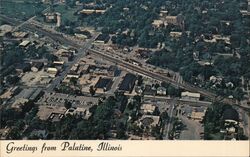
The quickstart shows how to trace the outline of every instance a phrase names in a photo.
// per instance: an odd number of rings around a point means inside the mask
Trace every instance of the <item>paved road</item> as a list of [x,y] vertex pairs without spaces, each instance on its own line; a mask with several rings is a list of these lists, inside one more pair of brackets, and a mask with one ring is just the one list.
[[166,140],[168,139],[168,135],[170,131],[172,128],[172,120],[174,116],[175,107],[177,102],[175,99],[171,99],[173,100],[170,102],[165,102],[168,103],[170,105],[168,110],[169,120],[166,122],[164,130],[165,131],[164,134],[163,139]]
[[52,81],[50,85],[46,90],[49,92],[53,91],[54,88],[57,87],[67,74],[69,72],[73,65],[77,63],[82,58],[86,55],[86,50],[91,47],[92,42],[94,41],[99,34],[94,34],[91,39],[90,39],[82,46],[83,47],[79,49],[77,55],[75,56],[74,57],[73,61],[69,62],[66,66],[66,67],[60,75],[61,76],[58,76]]

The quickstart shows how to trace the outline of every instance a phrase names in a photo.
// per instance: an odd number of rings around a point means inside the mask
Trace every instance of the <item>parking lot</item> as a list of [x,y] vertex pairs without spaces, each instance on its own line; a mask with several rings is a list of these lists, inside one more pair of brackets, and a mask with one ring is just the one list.
[[202,139],[201,137],[203,131],[204,133],[204,128],[202,126],[202,124],[201,124],[197,121],[192,120],[187,118],[188,117],[182,116],[180,118],[182,122],[186,127],[186,128],[182,130],[180,136],[180,140],[200,140]]

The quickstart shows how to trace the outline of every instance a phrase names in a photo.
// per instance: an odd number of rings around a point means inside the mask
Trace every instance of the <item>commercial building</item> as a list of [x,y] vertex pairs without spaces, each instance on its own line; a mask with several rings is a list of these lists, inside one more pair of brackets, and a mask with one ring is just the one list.
[[181,94],[181,98],[186,100],[199,101],[200,97],[200,93],[193,93],[186,91],[188,92],[182,92]]
[[101,93],[109,90],[111,87],[113,83],[112,79],[110,78],[103,78],[101,76],[95,85],[95,89],[96,87],[97,92]]
[[131,93],[135,84],[136,78],[137,80],[136,76],[130,73],[126,74],[120,85],[118,89],[120,91],[127,92]]

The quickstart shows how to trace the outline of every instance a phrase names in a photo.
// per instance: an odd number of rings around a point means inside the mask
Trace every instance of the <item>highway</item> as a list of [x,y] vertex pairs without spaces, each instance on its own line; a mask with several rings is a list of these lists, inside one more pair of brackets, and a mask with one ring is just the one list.
[[[25,24],[21,27],[23,27],[30,30],[36,31],[46,36],[47,36],[56,41],[73,47],[77,49],[79,53],[77,57],[75,57],[74,61],[70,63],[69,64],[65,71],[61,74],[61,77],[57,78],[48,89],[48,91],[50,91],[54,89],[60,82],[66,74],[67,72],[71,67],[73,65],[82,57],[85,55],[86,49],[91,54],[97,56],[114,63],[126,69],[132,70],[134,72],[141,74],[159,81],[164,81],[169,83],[175,86],[177,86],[191,92],[197,92],[203,95],[204,96],[208,97],[213,101],[221,101],[225,103],[238,106],[245,109],[250,110],[250,108],[240,106],[239,104],[232,100],[231,99],[223,98],[211,92],[192,85],[183,81],[183,83],[181,84],[170,78],[164,75],[154,72],[150,71],[145,67],[140,67],[132,64],[120,59],[111,56],[104,53],[93,49],[89,49],[96,36],[93,36],[88,42],[83,45],[80,45],[73,41],[66,38],[61,34],[59,33],[49,32],[38,26],[31,24]],[[7,16],[0,15],[0,18],[5,21],[11,24],[16,25],[20,24],[22,22],[15,19],[6,17]]]

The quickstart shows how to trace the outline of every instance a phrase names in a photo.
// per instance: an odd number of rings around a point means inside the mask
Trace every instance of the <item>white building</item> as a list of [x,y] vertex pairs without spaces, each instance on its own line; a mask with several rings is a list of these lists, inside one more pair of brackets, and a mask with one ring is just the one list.
[[186,91],[188,92],[182,92],[181,94],[181,98],[186,100],[190,100],[197,101],[200,99],[200,93],[193,93]]

